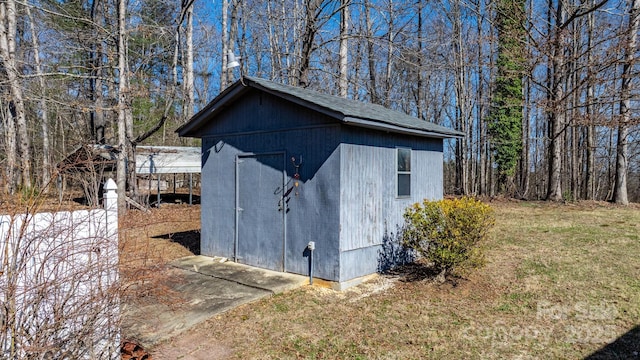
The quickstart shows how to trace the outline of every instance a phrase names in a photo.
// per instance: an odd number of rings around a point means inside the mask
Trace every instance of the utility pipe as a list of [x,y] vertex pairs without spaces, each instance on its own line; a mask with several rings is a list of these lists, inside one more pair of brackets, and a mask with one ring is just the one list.
[[307,246],[307,247],[309,251],[309,260],[310,264],[309,271],[309,284],[313,286],[313,252],[315,249],[315,242],[311,241],[310,241]]

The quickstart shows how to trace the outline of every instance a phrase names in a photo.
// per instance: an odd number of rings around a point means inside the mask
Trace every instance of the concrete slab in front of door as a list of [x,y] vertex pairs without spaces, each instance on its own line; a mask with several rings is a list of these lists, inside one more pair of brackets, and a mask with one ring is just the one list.
[[227,261],[221,261],[216,258],[201,256],[190,256],[174,261],[172,265],[182,269],[195,271],[202,274],[267,291],[275,294],[296,288],[308,283],[308,277],[299,275],[268,270]]
[[308,283],[308,278],[303,276],[260,269],[231,262],[221,262],[205,256],[192,256],[177,260],[163,270],[168,280],[164,285],[172,295],[162,299],[149,298],[144,301],[138,299],[134,302],[126,303],[122,305],[122,334],[125,339],[138,340],[145,348],[150,348],[177,335],[214,316],[238,306],[275,294],[299,287]]

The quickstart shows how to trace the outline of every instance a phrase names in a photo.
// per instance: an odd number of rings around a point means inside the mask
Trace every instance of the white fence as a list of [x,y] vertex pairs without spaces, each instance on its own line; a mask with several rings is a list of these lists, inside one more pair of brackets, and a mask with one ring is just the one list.
[[0,358],[59,359],[119,359],[118,226],[116,185],[110,178],[105,185],[104,209],[49,213],[10,215],[0,215],[0,317]]

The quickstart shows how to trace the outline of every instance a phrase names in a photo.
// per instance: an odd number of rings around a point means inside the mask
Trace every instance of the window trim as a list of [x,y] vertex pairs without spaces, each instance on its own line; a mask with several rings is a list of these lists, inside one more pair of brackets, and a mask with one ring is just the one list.
[[[413,150],[409,147],[396,147],[395,156],[395,162],[396,168],[395,175],[396,198],[403,199],[410,198],[412,193],[411,184],[412,180],[411,171],[412,156]],[[408,150],[409,157],[408,170],[400,170],[399,162],[400,150]],[[400,194],[400,183],[399,181],[400,175],[408,175],[409,179],[409,188],[408,194]]]

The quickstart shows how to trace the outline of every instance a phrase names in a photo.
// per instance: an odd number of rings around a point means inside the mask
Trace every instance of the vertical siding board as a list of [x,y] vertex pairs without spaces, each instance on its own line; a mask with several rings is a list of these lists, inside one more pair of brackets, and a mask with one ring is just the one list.
[[342,173],[341,182],[341,217],[342,237],[341,252],[380,244],[381,240],[380,234],[383,230],[383,201],[385,192],[390,186],[389,182],[393,180],[389,173],[387,164],[390,162],[388,149],[360,145],[344,144],[340,146],[342,155],[341,164]]
[[206,137],[202,141],[203,151],[202,177],[205,182],[201,188],[201,254],[211,256],[222,256],[232,259],[234,254],[235,218],[235,157],[239,150],[217,138]]

